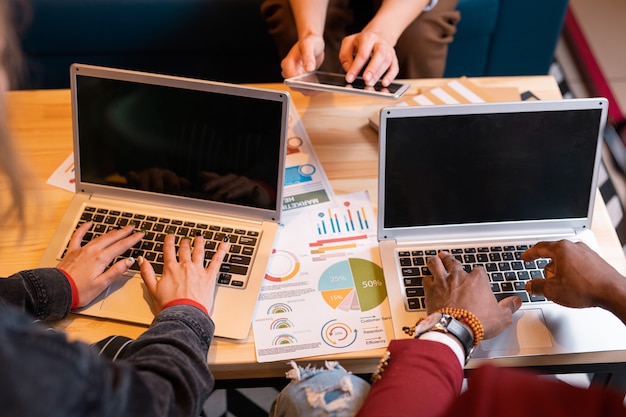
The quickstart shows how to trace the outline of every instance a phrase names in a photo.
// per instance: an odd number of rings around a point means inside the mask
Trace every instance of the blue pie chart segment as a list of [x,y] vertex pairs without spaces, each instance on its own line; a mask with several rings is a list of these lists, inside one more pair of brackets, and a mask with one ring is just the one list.
[[346,311],[368,311],[380,305],[387,296],[382,269],[374,263],[368,260],[357,258],[351,258],[335,263],[326,269],[321,275],[318,286],[321,295],[328,305],[335,309]]

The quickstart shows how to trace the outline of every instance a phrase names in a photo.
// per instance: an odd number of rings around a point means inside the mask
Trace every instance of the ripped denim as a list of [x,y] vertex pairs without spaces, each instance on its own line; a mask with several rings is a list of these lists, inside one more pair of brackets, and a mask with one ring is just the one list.
[[365,380],[346,371],[337,361],[325,361],[325,368],[316,368],[309,365],[304,368],[298,365],[293,361],[288,362],[293,368],[286,373],[287,378],[291,379],[290,383],[282,390],[273,402],[269,415],[271,417],[296,417],[300,416],[315,417],[351,417],[356,415],[369,391],[370,386]]

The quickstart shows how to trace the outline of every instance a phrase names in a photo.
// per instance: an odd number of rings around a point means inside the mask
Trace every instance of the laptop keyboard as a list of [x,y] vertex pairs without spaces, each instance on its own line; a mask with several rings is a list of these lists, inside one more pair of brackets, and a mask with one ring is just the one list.
[[403,280],[405,305],[408,310],[425,310],[424,293],[422,282],[424,277],[432,275],[426,263],[427,259],[443,250],[451,253],[463,264],[463,268],[468,272],[477,266],[483,266],[489,277],[491,288],[497,300],[513,295],[520,297],[523,303],[546,301],[544,297],[530,295],[525,290],[525,282],[534,278],[544,278],[543,269],[550,260],[541,258],[531,262],[524,262],[521,258],[521,254],[532,245],[517,245],[515,246],[503,246],[418,250],[405,250],[397,251]]
[[[163,270],[163,244],[166,234],[174,234],[176,238],[176,245],[183,238],[192,238],[201,234],[205,239],[205,267],[209,265],[211,257],[216,253],[217,247],[226,235],[230,235],[230,249],[221,266],[218,281],[219,285],[241,288],[246,288],[248,276],[248,271],[256,251],[260,235],[260,231],[231,227],[192,222],[178,219],[157,217],[150,215],[92,207],[88,206],[84,210],[76,228],[88,221],[95,222],[90,230],[85,236],[82,243],[84,245],[93,239],[106,233],[111,230],[123,227],[129,224],[134,224],[137,230],[145,232],[145,237],[135,246],[112,262],[131,256],[136,258],[142,256],[151,263],[156,273],[161,274]],[[130,269],[138,271],[139,267],[136,262]]]

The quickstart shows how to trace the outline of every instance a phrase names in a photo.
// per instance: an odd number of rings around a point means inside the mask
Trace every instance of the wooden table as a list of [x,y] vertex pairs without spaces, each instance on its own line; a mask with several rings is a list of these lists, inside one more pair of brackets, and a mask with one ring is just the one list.
[[[17,148],[23,159],[27,173],[25,186],[28,193],[27,211],[28,217],[27,227],[25,231],[9,223],[1,225],[0,242],[0,276],[7,276],[16,271],[36,267],[44,249],[70,200],[72,194],[46,184],[47,179],[72,151],[70,90],[11,91],[8,96],[8,119],[13,132]],[[324,93],[310,97],[292,91],[292,97],[336,195],[367,190],[375,206],[377,199],[378,138],[376,132],[368,126],[368,117],[383,106],[394,105],[394,101],[353,95]],[[288,367],[282,362],[260,364],[256,362],[252,335],[247,341],[238,343],[222,340],[215,340],[209,352],[209,363],[216,379],[283,377]],[[498,360],[493,361],[503,365],[535,367],[549,371],[562,372],[574,369],[586,372],[604,364],[607,370],[617,363],[626,361],[626,351],[587,354],[538,356]],[[107,320],[71,315],[57,325],[68,333],[69,338],[93,342],[112,334],[124,335],[135,338],[144,331],[145,327]],[[626,262],[604,204],[598,194],[592,229],[599,240],[602,256],[620,271],[626,274]],[[561,97],[556,81],[550,76],[472,79],[475,83],[485,86],[517,87],[521,93],[530,89],[540,99],[557,99]],[[354,373],[369,373],[374,370],[383,349],[333,355]],[[444,84],[445,80],[411,80],[412,87],[407,94],[415,94],[419,89]],[[0,210],[6,200],[6,189],[0,186]],[[273,89],[286,89],[282,84],[258,85]],[[475,367],[476,363],[470,362],[468,369]]]

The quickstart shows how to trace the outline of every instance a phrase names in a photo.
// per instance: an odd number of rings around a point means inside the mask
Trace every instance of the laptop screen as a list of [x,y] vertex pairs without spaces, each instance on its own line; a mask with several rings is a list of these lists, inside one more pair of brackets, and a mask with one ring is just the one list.
[[384,227],[389,228],[496,222],[528,221],[587,217],[597,149],[597,140],[602,111],[598,108],[584,110],[544,111],[401,117],[388,118],[386,123]]
[[81,75],[76,75],[76,91],[80,170],[82,182],[189,197],[197,199],[239,204],[252,207],[275,210],[277,205],[276,193],[279,182],[283,103],[256,98]]

